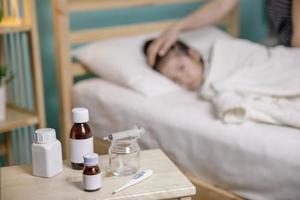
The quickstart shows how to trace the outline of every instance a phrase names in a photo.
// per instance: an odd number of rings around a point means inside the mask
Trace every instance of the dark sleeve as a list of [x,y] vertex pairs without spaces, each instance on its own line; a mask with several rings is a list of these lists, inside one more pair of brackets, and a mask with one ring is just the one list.
[[270,28],[274,31],[278,38],[280,44],[282,45],[289,46],[291,45],[292,31],[292,0],[268,0],[266,1],[267,5],[267,9],[268,19],[270,24]]

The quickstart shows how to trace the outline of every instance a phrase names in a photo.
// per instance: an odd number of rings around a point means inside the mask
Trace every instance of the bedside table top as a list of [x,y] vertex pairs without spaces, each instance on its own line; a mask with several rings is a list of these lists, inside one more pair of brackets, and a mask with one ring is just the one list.
[[[32,169],[31,165],[24,165],[7,167],[1,168],[1,199],[6,200],[33,200],[37,199],[50,200],[62,199],[66,200],[73,199],[83,199],[87,200],[91,199],[112,200],[131,200],[136,199],[140,200],[153,199],[165,199],[185,197],[190,197],[196,193],[196,189],[192,184],[162,151],[158,149],[153,150],[141,151],[141,169],[153,169],[153,175],[148,179],[138,184],[128,188],[116,194],[111,195],[113,191],[125,184],[132,176],[128,176],[118,177],[114,176],[106,177],[105,173],[102,174],[102,187],[99,191],[93,192],[87,192],[83,191],[82,178],[82,171],[70,169],[68,162],[64,162],[64,167],[63,172],[51,178],[43,178],[32,176]],[[105,155],[100,157],[100,165],[102,172],[108,171],[108,155]]]

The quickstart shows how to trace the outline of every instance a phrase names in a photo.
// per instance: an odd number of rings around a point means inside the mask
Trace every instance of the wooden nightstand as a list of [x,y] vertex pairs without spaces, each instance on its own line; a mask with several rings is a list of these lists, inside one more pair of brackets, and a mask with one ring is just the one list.
[[[69,163],[65,162],[63,172],[52,178],[41,178],[32,176],[31,173],[32,167],[29,165],[14,166],[1,168],[1,199],[10,200],[19,200],[52,199],[62,199],[66,200],[71,199],[83,199],[87,200],[91,199],[112,200],[126,200],[173,199],[171,198],[189,200],[196,193],[196,189],[192,184],[179,170],[165,154],[160,150],[156,149],[156,150],[141,151],[141,169],[152,169],[153,173],[152,177],[136,185],[126,189],[114,195],[111,195],[112,192],[127,182],[131,176],[121,177],[106,177],[103,172],[103,185],[100,190],[92,193],[84,192],[82,188],[82,171],[78,170],[73,170],[69,167]],[[108,156],[106,155],[100,157],[100,165],[102,172],[107,171],[108,167]]]

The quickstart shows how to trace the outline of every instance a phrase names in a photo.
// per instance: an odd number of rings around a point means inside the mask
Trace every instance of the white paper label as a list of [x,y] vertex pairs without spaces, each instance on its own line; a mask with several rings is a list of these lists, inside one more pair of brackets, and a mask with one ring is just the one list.
[[89,153],[93,153],[93,137],[91,137],[87,139],[70,139],[70,147],[71,151],[70,152],[71,162],[76,163],[83,163],[84,161],[83,157],[84,155]]
[[100,173],[96,175],[83,175],[83,179],[84,189],[89,190],[95,190],[101,188],[102,184],[101,173]]

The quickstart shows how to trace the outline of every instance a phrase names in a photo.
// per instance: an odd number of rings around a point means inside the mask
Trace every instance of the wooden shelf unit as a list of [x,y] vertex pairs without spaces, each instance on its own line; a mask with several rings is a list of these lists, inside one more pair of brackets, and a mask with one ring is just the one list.
[[[10,0],[1,0],[4,10],[4,17],[0,25],[0,63],[4,65],[4,45],[2,41],[5,36],[9,34],[26,33],[28,36],[28,47],[30,63],[30,68],[32,80],[32,93],[34,101],[33,108],[34,112],[30,112],[23,108],[14,106],[7,106],[6,119],[0,123],[0,134],[5,134],[5,144],[0,144],[0,155],[6,154],[8,158],[8,165],[13,164],[12,151],[11,132],[16,129],[33,125],[39,128],[45,127],[45,114],[44,107],[43,84],[41,68],[40,54],[38,32],[36,18],[36,6],[35,0],[20,0],[24,2],[16,6],[23,5],[23,7],[18,7],[16,10],[20,11],[22,8],[24,15],[22,18],[8,16],[9,10],[8,1]],[[18,12],[16,16],[20,16]],[[18,98],[24,98],[23,96]]]

